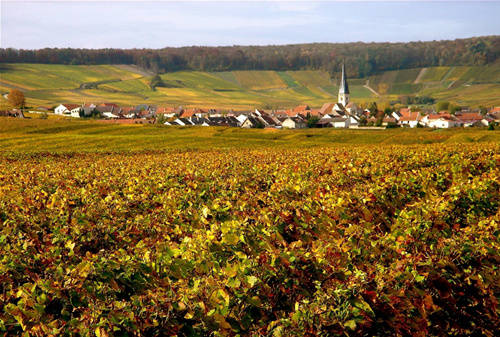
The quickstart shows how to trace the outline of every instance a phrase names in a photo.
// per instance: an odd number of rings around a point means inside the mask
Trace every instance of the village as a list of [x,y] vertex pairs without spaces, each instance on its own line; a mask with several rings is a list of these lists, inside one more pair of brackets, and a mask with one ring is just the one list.
[[[80,118],[95,118],[122,124],[156,124],[184,126],[222,126],[248,128],[300,129],[305,128],[379,128],[410,127],[449,128],[479,126],[493,128],[493,125],[500,122],[500,107],[493,107],[489,111],[473,110],[465,107],[453,112],[445,110],[441,111],[415,109],[411,107],[392,109],[379,110],[375,107],[363,108],[350,100],[350,94],[344,64],[338,94],[338,102],[325,102],[321,108],[312,108],[306,104],[297,106],[292,109],[265,110],[257,108],[253,110],[213,109],[189,108],[143,104],[125,107],[112,103],[106,103],[60,104],[52,109],[48,107],[39,107],[28,112],[43,114],[52,113],[56,115]],[[14,110],[2,114],[13,116],[21,116],[22,112]]]

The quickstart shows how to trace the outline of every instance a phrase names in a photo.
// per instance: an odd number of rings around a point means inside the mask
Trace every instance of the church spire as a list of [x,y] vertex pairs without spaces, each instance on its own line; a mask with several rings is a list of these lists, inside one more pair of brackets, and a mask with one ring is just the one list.
[[346,78],[345,69],[345,65],[343,62],[342,67],[342,76],[340,85],[339,94],[349,94],[349,90],[348,85]]
[[349,91],[345,70],[345,65],[343,62],[342,67],[342,74],[338,97],[338,103],[341,103],[345,108],[349,102]]

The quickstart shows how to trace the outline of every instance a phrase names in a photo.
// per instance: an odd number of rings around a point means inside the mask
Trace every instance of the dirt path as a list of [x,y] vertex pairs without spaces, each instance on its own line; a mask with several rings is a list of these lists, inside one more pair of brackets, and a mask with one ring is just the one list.
[[420,72],[414,82],[414,84],[416,84],[420,83],[420,82],[422,78],[425,74],[427,72],[428,68],[422,68]]
[[456,80],[452,81],[447,87],[447,89],[449,89],[455,84]]
[[365,85],[363,87],[369,90],[378,97],[380,96],[380,94],[374,90],[374,89],[369,86],[369,80],[367,80]]

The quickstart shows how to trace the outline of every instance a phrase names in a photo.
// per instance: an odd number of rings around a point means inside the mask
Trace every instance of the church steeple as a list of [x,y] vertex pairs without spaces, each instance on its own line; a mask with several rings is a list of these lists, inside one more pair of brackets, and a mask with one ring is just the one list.
[[349,90],[345,72],[345,66],[343,62],[342,67],[342,75],[341,80],[338,97],[338,103],[342,103],[345,107],[349,102]]

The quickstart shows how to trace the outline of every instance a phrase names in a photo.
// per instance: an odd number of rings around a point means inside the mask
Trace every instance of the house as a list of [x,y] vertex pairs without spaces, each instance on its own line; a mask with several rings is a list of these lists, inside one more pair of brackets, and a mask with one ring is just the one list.
[[259,117],[263,115],[264,113],[265,115],[265,111],[263,110],[255,109],[254,114],[254,116],[259,116]]
[[320,108],[319,113],[319,114],[323,116],[326,115],[330,115],[332,112],[333,108],[335,105],[335,103],[331,102],[327,102],[329,103],[324,103],[322,107]]
[[241,125],[242,128],[264,128],[266,125],[262,119],[258,117],[248,116],[247,118]]
[[458,113],[458,111],[455,116],[462,122],[464,127],[477,126],[488,126],[491,120],[487,117],[482,116],[480,113],[468,112],[462,112]]
[[285,119],[281,122],[281,124],[282,128],[295,129],[299,129],[304,128],[306,127],[306,123],[302,118],[298,117],[289,117]]
[[281,125],[281,123],[278,118],[276,118],[266,113],[263,113],[260,117],[260,119],[264,121],[266,127],[274,127],[272,128],[280,127]]
[[126,118],[129,119],[137,118],[139,115],[140,111],[136,110],[136,108],[134,107],[124,107],[122,108],[121,109],[121,115]]
[[214,126],[238,127],[241,125],[239,121],[236,117],[232,116],[230,116],[214,117],[211,116],[207,118],[209,121],[209,125]]
[[424,116],[421,120],[422,124],[426,125],[427,127],[436,128],[448,128],[457,127],[461,125],[461,122],[448,113],[440,113],[438,114],[431,114]]
[[172,123],[172,125],[189,126],[194,125],[194,123],[192,123],[190,119],[182,117],[175,119]]
[[500,107],[496,107],[496,108],[491,109],[487,117],[491,119],[491,121],[493,121],[497,123],[500,123]]
[[297,115],[292,113],[294,112],[290,110],[277,110],[273,112],[273,116],[279,119],[285,119],[288,117],[294,117]]
[[76,104],[61,104],[54,109],[55,114],[62,115],[69,115],[73,117],[80,117],[80,112],[81,108],[80,105]]
[[156,116],[161,115],[165,117],[166,118],[172,118],[176,115],[175,108],[171,107],[158,107],[156,111]]
[[402,116],[402,114],[398,111],[393,111],[391,114],[391,116],[397,120],[398,122]]
[[91,116],[94,111],[94,110],[96,107],[96,105],[92,103],[84,103],[82,106],[84,116],[89,117],[87,116]]
[[354,114],[350,114],[348,115],[349,121],[349,127],[358,127],[360,121],[360,117]]
[[362,112],[361,108],[356,105],[357,104],[353,102],[349,102],[345,107],[349,115],[358,115]]
[[349,128],[350,124],[350,118],[348,117],[335,117],[331,118],[324,118],[320,119],[316,125],[318,127],[323,128],[327,127],[342,128]]
[[411,109],[405,108],[400,110],[401,117],[398,119],[400,125],[413,128],[420,124],[419,123],[421,118],[420,112],[416,111],[412,113]]
[[118,105],[111,103],[104,103],[96,106],[95,110],[97,111],[105,117],[108,118],[116,119],[117,118],[121,118],[121,109]]
[[388,116],[384,116],[382,120],[382,125],[385,126],[392,125],[396,125],[397,123],[397,122],[396,118]]
[[241,126],[247,119],[248,118],[247,115],[243,114],[241,114],[237,116],[232,116],[235,117],[237,119],[240,125]]
[[305,116],[309,113],[310,113],[311,109],[308,105],[299,105],[293,109],[293,113],[294,113],[296,117],[296,115],[301,114]]
[[184,109],[182,113],[180,115],[181,117],[186,118],[194,116],[197,110],[193,108],[187,108],[189,109]]
[[189,119],[194,125],[203,126],[210,126],[210,120],[204,117],[200,117],[194,116],[192,117],[189,118]]
[[6,110],[0,111],[0,117],[10,117],[25,118],[25,117],[22,111],[18,109],[13,109],[11,110]]

